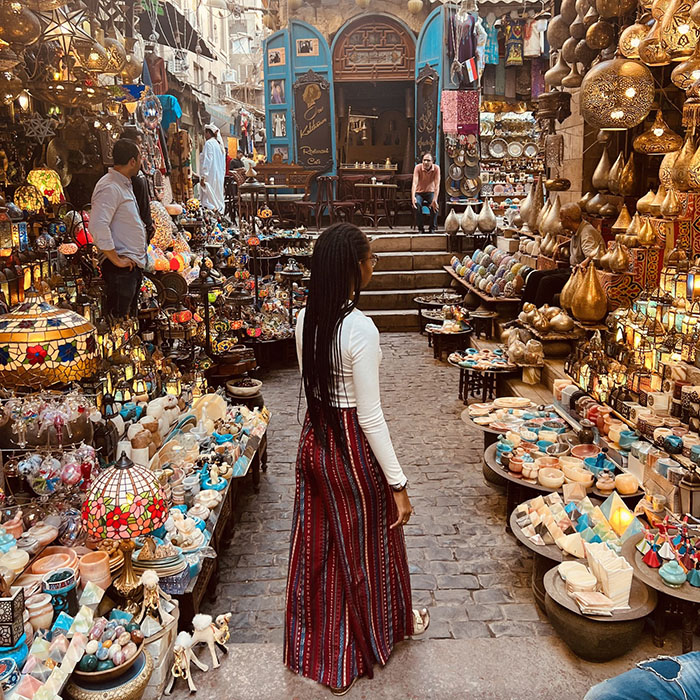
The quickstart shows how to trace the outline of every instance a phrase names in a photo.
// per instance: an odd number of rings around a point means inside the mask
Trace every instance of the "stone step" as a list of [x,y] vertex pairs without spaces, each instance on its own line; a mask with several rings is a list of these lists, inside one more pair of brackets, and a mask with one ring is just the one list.
[[446,234],[417,234],[403,233],[399,234],[391,233],[373,234],[369,231],[368,234],[372,240],[371,248],[375,252],[407,252],[411,251],[415,252],[436,251],[444,252],[447,250],[448,238]]
[[439,252],[382,252],[378,254],[379,259],[374,273],[385,271],[435,270],[450,263],[451,253]]
[[359,307],[362,311],[375,310],[405,310],[407,309],[416,310],[416,306],[413,301],[414,297],[423,295],[438,294],[444,291],[448,287],[436,287],[434,288],[384,291],[380,290],[369,290],[363,291],[360,298]]
[[449,286],[451,277],[442,269],[435,269],[431,270],[407,271],[393,271],[375,272],[367,288],[369,290],[389,290],[412,289],[441,286]]
[[382,332],[413,331],[419,330],[419,322],[417,310],[372,310],[365,311],[366,315],[372,319],[377,327]]

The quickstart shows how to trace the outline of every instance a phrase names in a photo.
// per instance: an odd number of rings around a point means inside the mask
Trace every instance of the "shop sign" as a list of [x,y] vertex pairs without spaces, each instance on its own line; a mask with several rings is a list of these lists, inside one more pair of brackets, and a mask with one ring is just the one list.
[[297,149],[297,163],[303,167],[324,172],[332,168],[333,162],[332,148],[333,126],[331,115],[330,83],[321,75],[310,70],[296,81],[293,86],[294,102],[294,115]]
[[437,139],[438,106],[439,86],[439,77],[436,71],[431,67],[426,65],[421,69],[417,78],[416,143],[416,157],[420,158],[424,152],[431,153],[435,159]]

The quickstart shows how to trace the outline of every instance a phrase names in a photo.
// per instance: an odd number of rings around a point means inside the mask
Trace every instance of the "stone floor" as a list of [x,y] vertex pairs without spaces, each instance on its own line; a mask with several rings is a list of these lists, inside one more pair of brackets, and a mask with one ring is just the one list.
[[[529,584],[531,561],[526,550],[504,531],[504,496],[486,484],[481,474],[482,434],[471,432],[459,418],[463,406],[457,398],[457,371],[433,359],[425,338],[417,334],[383,334],[382,400],[398,457],[408,477],[415,514],[406,531],[414,604],[429,606],[432,620],[425,641],[403,644],[375,682],[364,680],[348,697],[364,697],[371,684],[373,698],[477,698],[556,697],[581,698],[591,683],[629,668],[635,660],[655,653],[648,641],[627,659],[604,665],[587,664],[574,657],[554,635],[554,631],[534,603]],[[237,688],[235,698],[316,698],[330,695],[284,670],[281,659],[288,546],[294,491],[294,464],[299,433],[300,378],[295,368],[271,371],[265,378],[264,397],[273,414],[269,432],[269,467],[258,494],[248,493],[243,499],[241,519],[228,549],[220,554],[221,573],[217,599],[210,612],[233,611],[231,644],[235,647],[218,673],[206,675],[207,697],[231,698],[231,688]],[[402,671],[418,663],[427,677],[402,676]],[[551,679],[558,673],[574,685],[556,683]],[[675,636],[664,651],[678,651]],[[386,689],[386,684],[397,684],[397,695]],[[493,676],[512,667],[497,683]]]

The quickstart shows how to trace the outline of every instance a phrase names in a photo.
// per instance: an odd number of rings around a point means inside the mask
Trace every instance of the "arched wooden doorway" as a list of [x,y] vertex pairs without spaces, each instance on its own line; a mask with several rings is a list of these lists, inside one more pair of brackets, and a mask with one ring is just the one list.
[[331,47],[335,90],[336,110],[338,117],[338,163],[370,162],[381,163],[388,158],[399,166],[398,172],[412,172],[414,163],[414,96],[416,37],[407,25],[397,18],[383,14],[369,14],[351,19],[337,32]]

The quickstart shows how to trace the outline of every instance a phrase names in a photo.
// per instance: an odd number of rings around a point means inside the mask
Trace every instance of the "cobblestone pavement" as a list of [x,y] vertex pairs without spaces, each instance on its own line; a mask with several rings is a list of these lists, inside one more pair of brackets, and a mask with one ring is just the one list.
[[[432,614],[428,638],[527,637],[555,634],[535,605],[529,584],[531,561],[526,550],[504,531],[504,496],[485,484],[481,469],[483,442],[481,433],[468,427],[459,419],[463,406],[457,396],[458,370],[434,359],[425,338],[417,334],[383,334],[382,401],[397,454],[410,482],[409,490],[415,513],[406,533],[414,606],[428,606]],[[273,414],[269,432],[269,466],[258,494],[245,493],[242,500],[242,515],[228,549],[220,554],[221,573],[217,599],[210,612],[232,610],[232,642],[282,642],[289,539],[294,491],[294,464],[300,430],[297,414],[301,380],[295,368],[271,371],[264,379],[264,397]]]

